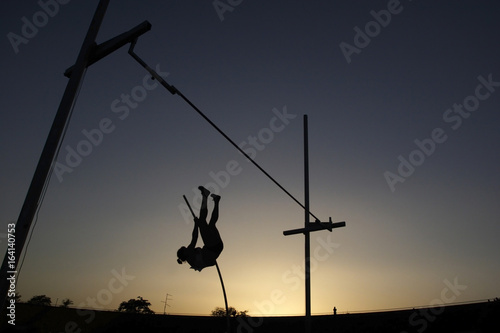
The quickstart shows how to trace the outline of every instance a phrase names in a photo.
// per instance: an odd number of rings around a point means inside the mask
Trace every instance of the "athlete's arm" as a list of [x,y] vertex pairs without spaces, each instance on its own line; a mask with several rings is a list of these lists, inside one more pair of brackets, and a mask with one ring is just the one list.
[[192,239],[190,244],[189,244],[188,248],[192,248],[194,249],[196,245],[198,237],[198,223],[196,217],[195,219],[194,228],[192,234]]

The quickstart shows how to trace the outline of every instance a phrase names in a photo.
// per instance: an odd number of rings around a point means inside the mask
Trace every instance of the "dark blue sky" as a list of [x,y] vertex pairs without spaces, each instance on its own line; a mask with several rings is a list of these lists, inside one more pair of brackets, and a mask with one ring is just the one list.
[[[230,11],[217,13],[212,1],[111,1],[97,41],[102,42],[149,19],[153,29],[139,39],[135,52],[196,104],[237,143],[252,151],[256,161],[302,202],[303,198],[302,114],[309,116],[311,211],[323,220],[347,221],[347,228],[313,234],[311,247],[315,262],[312,280],[314,313],[361,310],[426,305],[441,299],[448,280],[468,287],[452,300],[456,302],[498,297],[499,209],[500,75],[498,38],[500,6],[494,1],[280,1],[242,1]],[[283,237],[282,231],[303,225],[303,211],[239,153],[184,102],[147,79],[146,72],[122,48],[89,68],[57,159],[59,172],[52,176],[17,287],[25,299],[37,294],[73,299],[76,305],[90,306],[88,298],[98,298],[98,306],[114,310],[121,301],[141,295],[152,302],[154,311],[162,312],[165,293],[174,294],[171,313],[208,313],[223,301],[215,268],[198,273],[176,263],[176,249],[189,242],[192,224],[181,209],[183,193],[193,202],[197,185],[209,185],[222,195],[219,227],[226,246],[219,260],[232,306],[256,314],[303,314],[303,239],[299,236]],[[67,81],[62,72],[74,63],[98,1],[73,1],[45,10],[37,1],[7,2],[1,15],[0,28],[4,35],[0,56],[3,70],[0,133],[1,218],[0,245],[5,246],[6,223],[16,220]],[[133,278],[109,299],[104,298],[114,273],[124,271]],[[347,58],[342,50],[354,50]],[[109,133],[95,134],[99,127]],[[35,22],[36,32],[28,29]]]

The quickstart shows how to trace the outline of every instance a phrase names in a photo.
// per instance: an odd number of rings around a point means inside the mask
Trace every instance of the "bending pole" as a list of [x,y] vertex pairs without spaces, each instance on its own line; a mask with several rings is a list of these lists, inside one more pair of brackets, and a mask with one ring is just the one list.
[[228,309],[228,305],[226,293],[222,277],[219,267],[216,260],[216,266],[220,280],[223,292],[225,303],[226,311],[227,329],[227,333],[230,333],[230,315]]
[[[230,333],[230,315],[228,309],[227,295],[226,294],[225,288],[220,270],[217,261],[216,262],[216,266],[220,280],[223,292],[224,299],[225,303],[226,312],[227,326],[227,333]],[[190,204],[185,195],[183,195],[183,197],[189,209],[193,216],[193,218],[197,218],[196,217],[193,210],[192,209]]]

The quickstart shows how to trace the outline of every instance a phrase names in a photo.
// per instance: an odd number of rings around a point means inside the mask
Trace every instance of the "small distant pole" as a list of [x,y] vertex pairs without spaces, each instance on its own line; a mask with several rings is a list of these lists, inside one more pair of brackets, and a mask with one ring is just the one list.
[[[167,293],[165,299],[165,301],[160,301],[164,303],[164,313],[162,314],[166,315],[166,307],[169,306],[168,303],[169,298],[167,297],[171,296],[173,296]],[[172,300],[171,298],[170,300]]]

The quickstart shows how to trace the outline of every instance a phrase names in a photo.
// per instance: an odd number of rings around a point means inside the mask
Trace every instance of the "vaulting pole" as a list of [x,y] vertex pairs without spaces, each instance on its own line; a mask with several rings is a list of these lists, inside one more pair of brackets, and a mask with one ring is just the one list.
[[225,304],[226,312],[227,329],[227,333],[230,333],[230,315],[228,309],[228,305],[226,293],[225,289],[224,284],[220,270],[218,265],[216,261],[216,266],[220,280],[223,292]]

